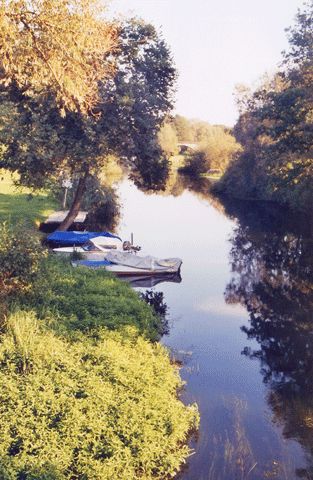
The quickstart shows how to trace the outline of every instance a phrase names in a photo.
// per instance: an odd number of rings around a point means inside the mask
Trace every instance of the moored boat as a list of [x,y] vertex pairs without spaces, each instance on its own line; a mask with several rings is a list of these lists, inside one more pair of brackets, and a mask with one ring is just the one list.
[[109,241],[103,237],[97,237],[90,240],[81,246],[72,246],[53,248],[53,252],[59,255],[63,255],[68,256],[72,255],[76,253],[80,255],[82,259],[97,260],[102,260],[106,254],[110,252],[113,248],[115,250],[123,249],[123,245],[121,241],[117,239],[109,239]]
[[102,246],[109,245],[118,245],[122,243],[121,238],[109,232],[105,232],[67,231],[56,231],[51,234],[47,236],[46,241],[50,246],[55,248],[68,247],[74,247],[82,246],[86,244],[91,240],[96,240],[97,244]]
[[74,266],[83,266],[91,268],[103,268],[119,276],[133,276],[166,275],[179,272],[183,261],[179,258],[171,258],[161,259],[151,256],[141,256],[119,251],[110,251],[103,260],[79,260],[71,263]]
[[54,234],[48,236],[47,240],[50,246],[54,246],[53,252],[59,255],[68,256],[78,253],[83,259],[89,259],[100,260],[112,249],[117,250],[123,248],[122,240],[118,237],[108,232],[97,233],[95,232],[54,232]]

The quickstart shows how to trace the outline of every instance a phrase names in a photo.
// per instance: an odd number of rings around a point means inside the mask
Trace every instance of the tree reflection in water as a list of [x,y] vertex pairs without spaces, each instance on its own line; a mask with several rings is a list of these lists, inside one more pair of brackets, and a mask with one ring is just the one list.
[[[269,388],[268,402],[274,414],[274,421],[282,426],[285,438],[297,440],[308,455],[308,466],[296,472],[297,478],[313,479],[313,247],[312,232],[307,221],[302,224],[302,231],[289,225],[284,229],[282,224],[276,225],[272,218],[256,216],[250,211],[248,221],[245,212],[239,209],[239,222],[232,238],[231,263],[233,277],[227,286],[225,294],[227,303],[239,303],[245,306],[250,316],[250,327],[242,327],[248,338],[257,340],[259,348],[255,350],[248,347],[244,349],[243,354],[250,358],[259,360],[264,381]],[[231,215],[235,213],[232,206],[228,211]]]

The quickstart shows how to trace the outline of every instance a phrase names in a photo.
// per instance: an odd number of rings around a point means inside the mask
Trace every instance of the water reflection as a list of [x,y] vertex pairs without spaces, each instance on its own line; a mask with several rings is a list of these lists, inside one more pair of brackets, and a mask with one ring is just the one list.
[[142,275],[128,276],[124,277],[124,276],[119,277],[119,279],[128,283],[134,288],[152,288],[161,283],[167,282],[174,283],[181,283],[182,279],[180,273],[172,273],[174,274],[160,275]]
[[[227,304],[242,304],[249,313],[249,327],[241,327],[249,339],[255,339],[258,343],[258,348],[247,347],[242,351],[246,357],[259,360],[264,383],[268,386],[268,401],[273,413],[273,422],[281,426],[285,439],[294,439],[303,447],[307,455],[307,466],[294,472],[297,478],[313,479],[313,247],[310,222],[299,222],[299,218],[292,224],[289,216],[289,225],[273,222],[273,217],[265,212],[260,216],[250,207],[248,216],[242,209],[236,210],[240,221],[231,239],[231,258],[232,278],[226,288],[225,296]],[[235,207],[228,207],[228,213],[235,214]],[[278,469],[276,477],[282,476]]]
[[146,290],[145,292],[141,292],[140,295],[143,300],[152,307],[155,313],[159,317],[160,323],[158,330],[159,336],[169,335],[169,324],[167,316],[168,312],[168,306],[165,301],[163,292],[161,292],[150,290]]
[[[125,238],[132,231],[146,252],[160,257],[177,256],[183,258],[182,281],[159,283],[155,290],[161,291],[169,308],[170,333],[162,340],[171,350],[174,361],[181,363],[181,375],[187,386],[181,397],[188,403],[197,401],[201,415],[200,431],[191,444],[196,453],[189,458],[187,467],[179,476],[179,480],[257,480],[271,478],[278,480],[310,477],[312,432],[311,419],[311,356],[310,313],[312,306],[312,252],[310,244],[310,223],[299,218],[281,222],[274,206],[254,206],[250,204],[216,199],[210,193],[210,184],[205,178],[198,182],[191,182],[173,172],[163,193],[141,192],[125,180],[119,187],[123,208],[119,232]],[[261,360],[262,375],[266,383],[262,383],[258,364],[248,358]],[[307,467],[303,453],[305,449],[308,456]],[[228,262],[231,248],[231,268]],[[244,323],[247,329],[239,330]],[[230,267],[233,277],[230,282]],[[247,349],[247,334],[250,341]],[[227,284],[226,300],[224,293]]]

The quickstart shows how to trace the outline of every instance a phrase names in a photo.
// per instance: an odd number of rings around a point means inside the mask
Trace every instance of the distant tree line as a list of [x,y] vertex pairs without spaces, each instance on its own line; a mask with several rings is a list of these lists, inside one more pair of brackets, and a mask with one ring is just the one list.
[[163,151],[167,156],[171,155],[175,155],[181,151],[179,144],[191,144],[193,148],[185,149],[185,164],[182,168],[181,171],[192,176],[198,176],[207,172],[213,169],[224,172],[234,155],[240,150],[240,146],[236,141],[232,133],[232,129],[223,125],[212,125],[207,122],[203,121],[188,119],[180,115],[176,116],[166,121],[161,128],[159,135],[159,143]]
[[239,88],[237,97],[240,113],[234,132],[236,139],[244,148],[235,161],[231,163],[226,173],[218,186],[218,190],[233,196],[240,196],[244,198],[271,200],[302,210],[309,210],[313,203],[313,190],[312,186],[313,170],[313,1],[310,0],[297,15],[295,27],[288,29],[289,41],[289,50],[283,53],[283,60],[277,73],[271,78],[265,78],[259,88],[254,93],[243,87]]

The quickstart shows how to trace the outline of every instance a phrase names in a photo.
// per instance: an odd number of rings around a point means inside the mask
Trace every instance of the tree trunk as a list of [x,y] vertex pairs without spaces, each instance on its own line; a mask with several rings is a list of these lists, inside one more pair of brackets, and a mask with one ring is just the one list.
[[88,172],[86,172],[83,177],[80,178],[75,195],[74,200],[66,217],[62,222],[58,228],[59,231],[66,231],[71,225],[74,221],[76,217],[79,212],[84,194],[86,190],[86,186],[88,177]]

